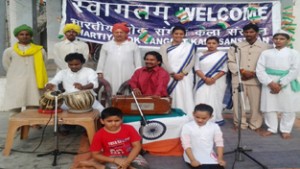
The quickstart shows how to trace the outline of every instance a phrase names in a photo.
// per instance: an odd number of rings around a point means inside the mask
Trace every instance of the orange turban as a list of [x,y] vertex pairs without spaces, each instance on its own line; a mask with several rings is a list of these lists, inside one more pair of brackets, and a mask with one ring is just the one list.
[[113,25],[112,32],[116,31],[117,29],[121,29],[123,31],[127,33],[129,33],[129,28],[127,27],[127,23],[123,22],[121,23],[117,23]]

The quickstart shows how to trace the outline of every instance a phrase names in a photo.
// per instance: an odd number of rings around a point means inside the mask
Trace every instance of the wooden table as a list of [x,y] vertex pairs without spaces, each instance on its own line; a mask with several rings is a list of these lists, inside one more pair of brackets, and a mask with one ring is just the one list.
[[[46,125],[51,115],[49,114],[44,114],[38,113],[38,109],[28,109],[9,118],[9,123],[6,140],[5,147],[3,151],[3,156],[8,156],[10,153],[13,143],[15,134],[17,131],[17,129],[21,127],[21,139],[27,139],[30,127],[30,126],[35,125]],[[58,113],[58,124],[77,125],[79,125],[85,128],[89,139],[90,144],[96,131],[97,124],[99,113],[97,110],[93,110],[93,111],[85,113],[78,114],[72,113],[68,113],[67,111],[61,112],[63,113]],[[54,125],[54,114],[53,114],[51,119],[48,125]]]

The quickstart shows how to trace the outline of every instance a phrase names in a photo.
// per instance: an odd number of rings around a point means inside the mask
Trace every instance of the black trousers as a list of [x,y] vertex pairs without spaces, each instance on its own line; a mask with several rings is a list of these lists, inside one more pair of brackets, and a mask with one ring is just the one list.
[[188,163],[187,163],[190,167],[192,169],[226,169],[224,167],[219,165],[220,164],[203,164],[197,167],[194,167],[192,166]]

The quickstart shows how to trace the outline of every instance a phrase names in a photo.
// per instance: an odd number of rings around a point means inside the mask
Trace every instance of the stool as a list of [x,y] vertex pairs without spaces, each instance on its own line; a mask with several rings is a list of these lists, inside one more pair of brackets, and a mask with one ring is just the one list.
[[[13,143],[15,134],[18,128],[21,127],[21,136],[20,134],[21,139],[27,139],[28,137],[30,126],[35,125],[46,125],[51,115],[49,114],[44,114],[38,113],[38,109],[28,109],[9,118],[9,121],[7,135],[5,145],[5,149],[4,147],[3,154],[4,156],[8,156],[10,153]],[[94,135],[96,131],[99,112],[95,109],[90,112],[77,114],[73,113],[68,113],[67,111],[61,112],[63,113],[58,113],[58,124],[77,125],[84,127],[87,133],[90,144],[91,144]],[[48,125],[54,125],[54,115],[52,115],[52,117]]]

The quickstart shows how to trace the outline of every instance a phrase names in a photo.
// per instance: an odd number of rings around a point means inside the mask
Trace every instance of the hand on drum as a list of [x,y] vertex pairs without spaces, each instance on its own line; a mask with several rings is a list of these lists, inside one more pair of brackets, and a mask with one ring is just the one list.
[[75,83],[73,84],[76,89],[83,90],[83,85],[79,83]]
[[85,85],[83,85],[79,83],[75,83],[73,84],[76,89],[80,90],[84,90],[93,89],[94,84],[93,83],[89,83]]
[[47,85],[46,83],[45,89],[47,90],[51,90],[51,91],[55,89],[56,86],[54,84],[48,83]]

